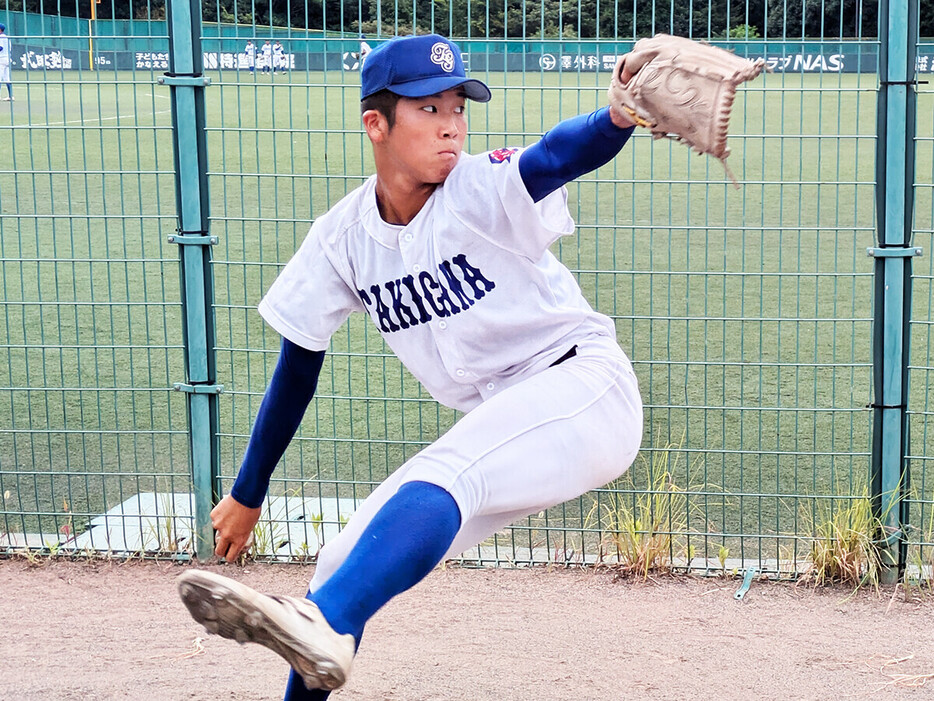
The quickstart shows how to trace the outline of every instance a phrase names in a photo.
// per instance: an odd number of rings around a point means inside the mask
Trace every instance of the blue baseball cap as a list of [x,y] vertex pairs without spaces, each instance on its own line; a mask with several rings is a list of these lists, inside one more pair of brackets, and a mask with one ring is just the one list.
[[0,32],[5,32],[5,30],[6,28],[4,24],[0,23]]
[[414,98],[430,96],[455,87],[462,87],[467,97],[475,101],[486,102],[491,99],[490,89],[481,81],[467,78],[460,51],[456,44],[437,34],[417,36],[396,37],[379,45],[367,55],[361,71],[361,100],[382,90],[387,90],[401,96]]

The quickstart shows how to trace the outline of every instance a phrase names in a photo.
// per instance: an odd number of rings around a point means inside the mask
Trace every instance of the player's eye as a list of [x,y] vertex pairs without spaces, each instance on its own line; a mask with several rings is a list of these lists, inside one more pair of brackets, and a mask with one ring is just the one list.
[[436,113],[437,111],[437,107],[433,105],[426,105],[421,108],[421,109],[428,112],[432,113]]
[[455,113],[459,114],[463,114],[465,111],[465,106],[462,105],[455,108]]

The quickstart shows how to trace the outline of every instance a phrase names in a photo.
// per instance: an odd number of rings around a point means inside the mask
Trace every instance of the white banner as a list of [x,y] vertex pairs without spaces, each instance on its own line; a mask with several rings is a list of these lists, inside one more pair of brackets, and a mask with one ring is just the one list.
[[28,69],[32,70],[41,69],[71,70],[73,64],[72,59],[64,56],[59,51],[52,51],[48,53],[39,53],[29,50],[20,55],[20,62],[23,69]]

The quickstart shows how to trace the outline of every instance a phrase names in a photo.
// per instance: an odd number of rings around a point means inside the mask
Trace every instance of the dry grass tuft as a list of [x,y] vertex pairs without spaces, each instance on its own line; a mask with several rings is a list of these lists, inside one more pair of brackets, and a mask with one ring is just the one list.
[[882,532],[882,523],[872,512],[870,497],[864,494],[855,498],[826,500],[818,503],[813,514],[808,514],[805,518],[811,525],[810,567],[805,576],[817,585],[841,584],[858,588],[868,585],[878,590],[881,580],[882,564],[876,542],[877,535]]
[[[613,491],[609,496],[610,504],[604,506],[603,551],[615,551],[624,573],[637,575],[646,580],[651,573],[670,572],[673,554],[684,547],[681,542],[687,526],[688,499],[684,491],[675,484],[672,476],[677,458],[671,459],[673,445],[667,445],[665,449],[654,452],[651,463],[644,463],[647,467],[647,484],[643,492],[633,495]],[[619,481],[612,487],[620,488]]]

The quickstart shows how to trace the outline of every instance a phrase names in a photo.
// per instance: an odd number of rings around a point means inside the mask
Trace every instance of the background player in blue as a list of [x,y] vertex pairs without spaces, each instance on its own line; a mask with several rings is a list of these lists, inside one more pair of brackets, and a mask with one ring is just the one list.
[[261,48],[261,60],[262,64],[261,68],[263,73],[270,73],[272,70],[273,50],[271,42],[267,39]]
[[0,83],[5,83],[7,90],[7,95],[0,98],[4,101],[14,101],[12,89],[11,76],[10,72],[11,68],[11,50],[9,38],[5,33],[5,25],[0,22]]
[[248,40],[244,52],[247,66],[250,72],[253,73],[255,68],[256,58],[256,48],[254,43],[252,40]]
[[391,598],[415,585],[446,557],[457,555],[518,519],[598,488],[622,474],[636,457],[642,434],[642,405],[631,364],[617,343],[613,321],[591,309],[571,274],[548,250],[553,241],[576,230],[567,209],[566,183],[614,158],[633,132],[629,118],[606,107],[560,123],[530,148],[505,148],[478,155],[461,153],[466,134],[466,100],[488,101],[492,95],[484,83],[467,78],[458,47],[438,35],[391,39],[369,53],[361,77],[363,123],[374,150],[376,174],[315,222],[307,238],[259,304],[260,313],[283,337],[279,361],[263,400],[234,486],[212,512],[217,555],[232,561],[246,547],[274,470],[312,397],[329,339],[352,311],[368,312],[389,346],[436,399],[466,413],[445,435],[402,465],[360,505],[339,535],[322,548],[306,598],[266,595],[213,573],[190,569],[177,580],[180,594],[193,617],[211,632],[243,642],[257,641],[283,656],[293,668],[286,690],[287,701],[322,699],[345,682],[368,619]]
[[357,53],[359,67],[361,71],[367,55],[373,50],[367,41],[366,42],[365,34],[360,34],[360,46],[358,54]]
[[272,47],[273,61],[273,74],[275,75],[277,71],[281,71],[285,74],[287,67],[287,60],[285,55],[284,48],[280,41],[276,40]]

